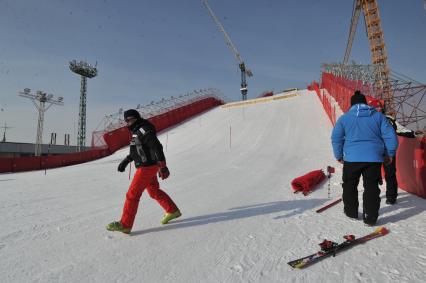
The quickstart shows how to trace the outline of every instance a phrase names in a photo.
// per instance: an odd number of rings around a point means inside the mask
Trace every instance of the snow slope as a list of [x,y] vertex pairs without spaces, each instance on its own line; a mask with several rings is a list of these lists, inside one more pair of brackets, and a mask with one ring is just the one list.
[[342,203],[320,214],[314,210],[329,201],[326,182],[307,197],[291,193],[290,184],[292,179],[305,173],[331,165],[337,168],[331,180],[331,200],[341,195],[341,166],[334,161],[330,143],[331,126],[314,92],[301,91],[299,96],[274,101],[229,108],[219,107],[165,132],[160,135],[171,173],[170,179],[159,182],[180,207],[183,216],[173,223],[161,227],[162,209],[144,192],[131,236],[105,230],[105,224],[120,218],[122,207],[129,182],[128,167],[125,173],[117,172],[116,167],[129,149],[124,149],[107,158],[80,165],[43,171],[0,175],[0,214],[3,222],[0,231],[0,273],[2,282],[349,282],[424,282],[426,275],[426,225],[425,200],[401,191],[398,205],[389,206],[382,201],[379,223],[390,229],[390,234],[339,254],[303,270],[293,270],[285,263],[296,258],[310,254],[318,249],[318,243],[325,238],[340,242],[344,233],[361,236],[375,229],[363,225],[362,221],[351,221],[342,214]]

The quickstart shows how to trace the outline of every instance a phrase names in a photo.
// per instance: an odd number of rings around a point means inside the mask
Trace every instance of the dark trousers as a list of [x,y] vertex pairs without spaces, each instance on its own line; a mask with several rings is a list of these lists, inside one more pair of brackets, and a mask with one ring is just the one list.
[[396,157],[394,157],[392,163],[391,163],[387,165],[382,165],[384,166],[386,185],[386,198],[390,200],[396,200],[397,198],[398,193],[397,192],[398,188],[398,184],[396,176]]
[[381,179],[381,167],[382,163],[364,162],[346,162],[345,160],[343,168],[343,193],[344,211],[347,216],[358,218],[358,208],[359,204],[358,199],[358,189],[357,189],[361,175],[362,175],[364,188],[363,199],[363,210],[364,216],[369,220],[377,220],[380,206],[380,195],[379,182]]

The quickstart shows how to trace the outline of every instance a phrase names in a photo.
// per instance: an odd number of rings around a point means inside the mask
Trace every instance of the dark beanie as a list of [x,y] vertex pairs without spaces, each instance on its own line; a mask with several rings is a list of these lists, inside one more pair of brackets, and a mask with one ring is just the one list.
[[137,118],[135,119],[140,119],[141,117],[138,111],[134,109],[129,109],[124,112],[124,119],[126,119],[130,117]]
[[365,96],[358,90],[357,90],[351,98],[351,106],[355,105],[356,104],[362,103],[363,104],[367,104],[367,101]]

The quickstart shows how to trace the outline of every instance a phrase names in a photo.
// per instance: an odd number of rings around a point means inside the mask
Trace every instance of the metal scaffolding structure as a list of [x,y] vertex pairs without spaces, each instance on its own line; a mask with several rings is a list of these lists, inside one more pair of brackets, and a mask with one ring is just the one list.
[[[36,94],[32,94],[30,88],[25,88],[23,92],[19,92],[19,96],[30,99],[33,103],[38,111],[38,119],[37,134],[35,148],[35,156],[40,156],[41,154],[42,137],[43,131],[44,118],[44,114],[52,105],[56,105],[63,106],[63,97],[59,97],[56,99],[53,98],[53,94],[46,94],[45,92],[38,90]],[[46,103],[48,104],[46,107]],[[36,100],[38,103],[37,105]]]
[[97,63],[94,67],[84,61],[77,62],[76,60],[69,61],[69,67],[71,71],[81,76],[80,100],[79,107],[78,132],[77,140],[77,144],[79,151],[85,146],[86,142],[86,108],[87,102],[86,104],[87,90],[87,78],[92,78],[97,76]]
[[[225,102],[230,101],[221,92],[220,90],[213,88],[207,88],[205,89],[200,89],[176,96],[172,96],[166,99],[164,98],[156,102],[152,101],[145,105],[138,104],[135,108],[140,113],[143,118],[148,119],[155,116],[160,115],[171,110],[187,105],[206,98],[212,97]],[[117,112],[105,116],[98,125],[93,133],[92,140],[92,145],[97,146],[103,146],[104,142],[102,136],[105,133],[126,126],[125,122],[123,119],[123,110],[121,107]]]
[[[389,92],[392,97],[394,109],[393,114],[401,124],[415,130],[426,130],[426,85],[390,69],[389,76]],[[378,77],[377,73],[381,71],[380,68],[374,65],[361,65],[354,62],[350,65],[340,64],[322,64],[322,72],[330,73],[336,76],[345,78],[354,82],[354,90],[357,89],[368,95],[378,99],[387,99],[380,96],[380,88],[377,84]]]

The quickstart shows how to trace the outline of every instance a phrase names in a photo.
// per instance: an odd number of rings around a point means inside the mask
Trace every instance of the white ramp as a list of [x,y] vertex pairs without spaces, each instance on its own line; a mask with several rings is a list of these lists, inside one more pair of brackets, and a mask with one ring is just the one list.
[[341,242],[344,234],[362,235],[373,231],[359,222],[350,221],[342,214],[342,203],[320,214],[315,213],[315,209],[329,201],[326,182],[307,197],[293,194],[290,185],[292,179],[313,170],[324,168],[328,165],[336,166],[337,171],[331,182],[331,198],[340,197],[341,169],[333,157],[330,142],[331,125],[315,94],[301,90],[297,96],[234,107],[219,107],[195,118],[160,135],[171,173],[170,178],[159,183],[177,203],[183,214],[181,218],[162,227],[159,222],[163,212],[157,203],[143,193],[132,236],[105,230],[105,224],[119,219],[129,181],[128,170],[124,173],[117,172],[116,167],[129,149],[124,149],[105,159],[80,165],[43,171],[0,175],[0,214],[2,218],[0,233],[0,270],[2,282],[272,282],[418,282],[425,279],[426,256],[424,242],[426,234],[425,213],[425,200],[401,192],[400,204],[390,207],[382,203],[380,223],[386,225],[392,232],[388,235],[325,260],[305,270],[292,270],[286,263],[291,260],[315,252],[323,238]]

